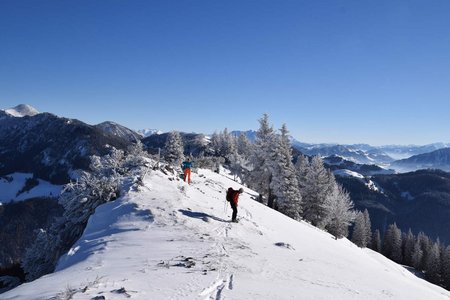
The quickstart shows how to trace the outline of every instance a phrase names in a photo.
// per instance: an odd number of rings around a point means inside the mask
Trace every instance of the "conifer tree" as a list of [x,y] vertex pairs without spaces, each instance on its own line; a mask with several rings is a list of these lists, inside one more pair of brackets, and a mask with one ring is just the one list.
[[450,246],[449,246],[447,247],[446,247],[443,254],[442,263],[442,281],[444,286],[448,289],[450,289]]
[[309,161],[307,157],[302,154],[300,154],[297,159],[297,161],[295,164],[295,168],[297,176],[297,179],[299,186],[300,191],[303,195],[307,182],[306,184],[307,179],[306,178],[309,168]]
[[422,252],[421,246],[419,241],[417,240],[414,245],[414,248],[412,256],[412,266],[417,270],[422,270],[421,265],[422,267],[423,250]]
[[358,212],[356,216],[355,223],[353,230],[352,237],[351,241],[359,247],[364,248],[367,246],[367,242],[368,240],[366,235],[364,214],[362,212]]
[[435,284],[439,284],[440,280],[441,263],[440,258],[440,254],[439,245],[435,242],[430,248],[425,266],[425,269],[426,279],[431,282]]
[[223,132],[220,135],[220,155],[228,160],[229,160],[229,156],[234,154],[236,146],[235,145],[235,141],[234,139],[229,132],[227,128],[225,128]]
[[338,238],[346,237],[348,234],[348,228],[350,224],[354,221],[356,215],[353,209],[353,203],[348,193],[338,184],[334,182],[330,193],[326,197],[323,207],[325,210],[326,216],[324,225],[328,232],[335,236],[338,240]]
[[182,139],[180,133],[176,131],[171,131],[173,132],[170,132],[164,148],[165,158],[167,162],[174,165],[178,165],[183,161],[184,157],[184,148]]
[[381,253],[382,247],[381,242],[381,238],[380,231],[377,229],[376,229],[372,236],[371,247],[371,249],[379,253]]
[[311,161],[306,177],[305,187],[302,191],[303,201],[303,218],[311,223],[311,224],[320,228],[324,228],[326,221],[326,215],[327,213],[324,207],[325,200],[328,194],[333,187],[334,177],[330,176],[330,174],[324,167],[322,158],[319,156],[314,156]]
[[430,253],[431,243],[430,238],[423,232],[419,232],[418,237],[417,235],[417,240],[419,243],[422,254],[421,260],[419,265],[419,269],[421,270],[425,270],[426,268],[426,263],[428,259],[429,251]]
[[300,220],[301,206],[301,197],[298,185],[297,178],[292,160],[292,152],[290,142],[288,136],[288,131],[286,126],[284,123],[280,131],[281,131],[281,135],[274,135],[272,144],[273,146],[270,150],[269,168],[272,175],[272,180],[270,184],[273,194],[276,198],[278,210],[288,216],[296,220]]
[[367,247],[371,242],[372,233],[370,216],[368,211],[366,208],[363,213],[364,217],[365,228],[366,246],[364,247]]
[[389,226],[385,234],[383,246],[383,254],[394,261],[400,263],[402,260],[402,253],[401,249],[402,243],[402,235],[401,230],[397,227],[396,223],[390,225]]
[[219,133],[215,132],[211,135],[210,144],[210,145],[212,149],[213,155],[218,156],[220,156],[220,151],[221,145]]
[[252,154],[250,160],[253,169],[249,172],[248,183],[251,188],[257,191],[268,199],[267,202],[269,207],[273,207],[273,194],[270,187],[270,183],[272,180],[272,174],[270,173],[269,160],[269,155],[272,144],[274,134],[273,129],[269,124],[269,117],[266,113],[259,121],[260,127],[257,132]]
[[408,232],[405,236],[405,237],[403,241],[404,246],[403,247],[403,262],[404,264],[409,266],[413,266],[413,257],[415,241],[415,238],[410,228],[409,228]]
[[252,150],[252,145],[247,137],[245,133],[243,133],[242,131],[237,140],[237,153],[246,159],[249,157]]

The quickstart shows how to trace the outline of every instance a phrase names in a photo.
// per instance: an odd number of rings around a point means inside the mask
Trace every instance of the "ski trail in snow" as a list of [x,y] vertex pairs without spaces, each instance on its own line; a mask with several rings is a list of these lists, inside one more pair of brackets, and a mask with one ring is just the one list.
[[225,289],[232,290],[233,288],[233,280],[234,276],[232,273],[231,275],[227,275],[225,279],[220,279],[216,281],[210,286],[204,289],[200,294],[200,296],[205,297],[204,300],[208,299],[221,300],[223,296],[222,294]]

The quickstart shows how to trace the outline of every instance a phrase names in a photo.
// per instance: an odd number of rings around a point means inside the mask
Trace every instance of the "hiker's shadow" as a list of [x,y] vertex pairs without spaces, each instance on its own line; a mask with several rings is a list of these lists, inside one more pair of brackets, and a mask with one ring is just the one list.
[[179,213],[180,212],[184,215],[193,218],[200,219],[206,222],[209,222],[209,219],[212,219],[221,222],[228,222],[228,221],[218,217],[214,216],[201,212],[197,212],[181,209],[179,209]]

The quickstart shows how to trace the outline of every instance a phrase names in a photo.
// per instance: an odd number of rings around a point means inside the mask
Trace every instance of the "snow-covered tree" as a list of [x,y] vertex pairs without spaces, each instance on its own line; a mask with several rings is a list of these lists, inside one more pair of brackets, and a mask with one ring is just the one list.
[[409,229],[407,234],[404,236],[403,241],[403,262],[405,265],[412,266],[413,264],[413,255],[414,251],[415,239],[414,235],[411,230],[412,229]]
[[245,133],[242,132],[239,136],[236,143],[236,146],[238,154],[242,156],[242,157],[246,159],[250,156],[252,149],[252,145],[247,137]]
[[219,133],[215,132],[211,135],[210,141],[210,145],[212,149],[213,154],[216,156],[220,156],[220,149],[221,145]]
[[381,253],[382,247],[380,231],[377,229],[376,229],[372,236],[371,247],[371,249],[377,252]]
[[324,206],[325,201],[332,188],[335,181],[333,176],[324,167],[322,158],[319,156],[314,156],[312,159],[306,175],[306,180],[304,189],[301,191],[303,199],[303,218],[311,223],[311,224],[320,228],[324,228],[326,221],[327,212]]
[[220,141],[221,143],[220,150],[221,156],[222,156],[228,160],[230,155],[232,155],[236,152],[236,148],[235,141],[234,137],[229,133],[227,128],[226,127],[221,135]]
[[164,149],[164,155],[167,162],[174,165],[178,165],[183,161],[184,157],[184,147],[182,139],[180,133],[176,131],[173,131],[169,133]]
[[417,240],[414,245],[414,248],[412,256],[412,265],[415,269],[420,270],[421,270],[423,255],[423,251],[422,251],[420,242]]
[[297,178],[292,160],[292,152],[288,134],[287,126],[283,124],[280,135],[274,135],[272,145],[274,146],[270,149],[269,156],[270,157],[269,164],[270,172],[272,175],[272,180],[270,184],[273,194],[276,198],[277,209],[284,214],[296,220],[300,220],[301,208],[301,195],[298,186]]
[[420,263],[418,267],[419,270],[425,270],[426,266],[426,262],[427,262],[430,249],[432,245],[430,238],[423,232],[419,232],[417,236],[417,242],[419,243],[422,254],[422,257]]
[[348,233],[348,228],[355,218],[355,213],[353,210],[353,203],[348,193],[338,184],[334,182],[330,193],[326,196],[325,201],[323,205],[326,214],[325,221],[325,227],[329,233],[333,235],[337,238],[347,237]]
[[394,261],[400,263],[402,260],[402,253],[401,249],[402,243],[402,235],[401,230],[397,227],[396,223],[389,225],[384,237],[383,250],[383,254]]
[[442,279],[444,286],[448,289],[450,289],[450,246],[449,246],[445,248],[442,259]]
[[234,175],[234,179],[236,182],[237,178],[240,178],[242,182],[244,176],[245,168],[247,165],[248,161],[241,155],[235,150],[233,153],[228,155],[229,166],[230,172]]
[[259,121],[260,127],[257,132],[252,154],[251,153],[250,162],[252,167],[247,178],[248,186],[257,191],[268,199],[268,205],[273,208],[273,197],[270,185],[272,178],[272,174],[270,173],[269,162],[269,155],[272,144],[274,132],[272,127],[269,124],[269,117],[266,113]]
[[297,161],[295,164],[295,168],[297,176],[297,179],[299,186],[300,191],[302,194],[305,189],[307,182],[306,184],[307,179],[306,179],[309,168],[309,163],[310,165],[308,158],[302,154],[300,154],[297,159]]
[[358,212],[356,217],[355,224],[353,230],[352,237],[351,241],[359,247],[363,248],[367,247],[368,243],[368,238],[366,228],[366,224],[364,215],[362,212]]
[[439,245],[435,242],[430,248],[425,266],[425,271],[426,279],[431,282],[435,284],[439,284],[440,280],[441,262]]
[[372,236],[371,222],[369,213],[367,209],[365,209],[363,213],[364,214],[365,230],[365,234],[367,238],[366,245],[367,248],[367,245],[370,245]]

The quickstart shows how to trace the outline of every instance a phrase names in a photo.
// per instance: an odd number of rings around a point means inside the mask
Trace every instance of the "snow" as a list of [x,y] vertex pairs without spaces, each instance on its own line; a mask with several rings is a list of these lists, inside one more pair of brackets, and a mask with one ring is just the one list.
[[364,177],[362,174],[346,169],[339,169],[334,171],[333,170],[334,175],[340,176],[343,177],[354,177],[360,179],[364,179]]
[[175,175],[165,175],[158,171],[149,172],[140,191],[130,191],[120,199],[100,206],[90,219],[83,235],[66,255],[60,259],[56,272],[2,294],[0,299],[46,299],[71,294],[73,299],[91,299],[101,295],[108,299],[122,299],[129,296],[133,299],[370,299],[450,299],[450,292],[418,278],[403,267],[368,249],[360,249],[346,239],[336,240],[330,235],[304,222],[297,222],[253,200],[257,194],[246,188],[239,201],[239,223],[229,223],[231,211],[224,199],[226,189],[230,186],[238,189],[240,185],[221,175],[207,170],[200,170],[193,177],[193,184],[189,185],[177,179]]
[[137,134],[138,132],[141,136],[146,137],[150,136],[154,134],[155,134],[159,135],[163,133],[162,131],[155,129],[139,129],[141,130],[137,130]]
[[18,192],[25,186],[26,180],[33,177],[33,174],[29,173],[15,173],[0,177],[0,203],[4,203],[12,201],[23,201],[27,199],[38,197],[55,197],[59,195],[63,187],[59,185],[54,185],[49,182],[39,179],[38,180],[39,184],[28,191],[17,195]]
[[29,105],[23,104],[21,104],[13,108],[5,109],[4,111],[9,115],[15,117],[33,116],[40,113],[36,110],[36,109]]

